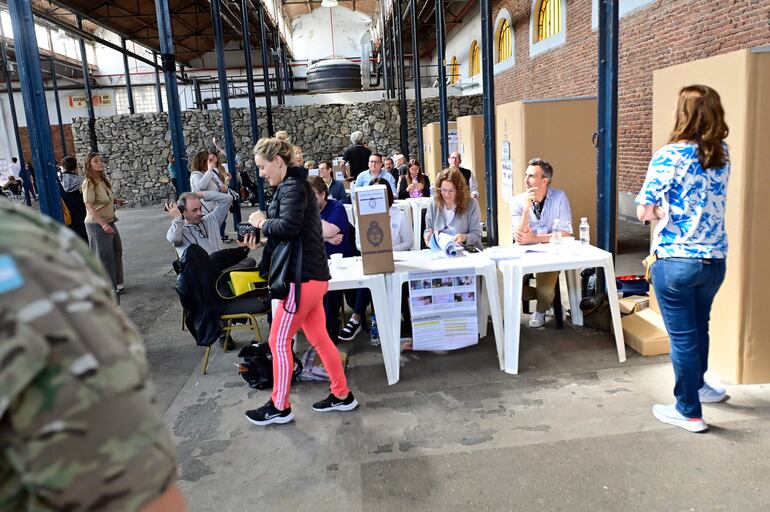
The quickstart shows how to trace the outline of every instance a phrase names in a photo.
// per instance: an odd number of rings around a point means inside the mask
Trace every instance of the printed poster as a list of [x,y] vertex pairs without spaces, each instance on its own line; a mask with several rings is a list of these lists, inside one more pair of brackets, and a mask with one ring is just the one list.
[[452,350],[467,347],[478,343],[478,318],[476,276],[473,269],[457,269],[442,271],[409,273],[409,292],[413,334],[413,350]]

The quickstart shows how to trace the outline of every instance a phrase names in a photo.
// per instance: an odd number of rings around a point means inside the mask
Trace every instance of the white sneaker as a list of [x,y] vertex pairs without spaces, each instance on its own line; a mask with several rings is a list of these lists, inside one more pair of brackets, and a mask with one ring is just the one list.
[[542,327],[545,323],[545,318],[546,314],[538,312],[533,312],[530,317],[528,324],[530,328],[537,328]]
[[691,432],[698,433],[708,431],[708,426],[702,418],[689,418],[685,417],[676,410],[675,404],[666,405],[660,404],[655,404],[652,408],[652,412],[655,418],[664,423],[676,426]]
[[704,381],[704,385],[698,391],[699,398],[701,403],[718,403],[726,400],[730,397],[726,393],[724,388],[717,387],[713,387],[708,383]]

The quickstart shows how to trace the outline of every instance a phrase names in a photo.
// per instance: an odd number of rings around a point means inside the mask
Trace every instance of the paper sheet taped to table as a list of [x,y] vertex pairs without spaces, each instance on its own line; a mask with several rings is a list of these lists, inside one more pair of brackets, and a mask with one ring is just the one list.
[[469,268],[448,271],[416,272],[409,273],[409,288],[413,335],[413,350],[450,350],[462,348],[478,343],[477,289],[475,271]]

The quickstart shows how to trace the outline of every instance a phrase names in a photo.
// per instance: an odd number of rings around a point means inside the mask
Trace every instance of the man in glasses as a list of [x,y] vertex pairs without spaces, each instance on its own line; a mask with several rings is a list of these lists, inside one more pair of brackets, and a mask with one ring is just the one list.
[[[198,245],[210,255],[222,249],[219,234],[219,226],[227,217],[232,201],[230,194],[213,191],[203,192],[186,192],[180,195],[177,202],[168,202],[164,208],[173,220],[167,232],[166,238],[175,248],[180,258],[190,244]],[[203,213],[202,199],[216,207],[207,214]]]
[[361,173],[358,176],[355,183],[355,188],[359,187],[368,186],[371,181],[376,178],[383,178],[389,184],[394,195],[397,195],[396,183],[391,174],[387,172],[382,172],[383,164],[382,155],[373,152],[369,157],[368,164],[368,170]]

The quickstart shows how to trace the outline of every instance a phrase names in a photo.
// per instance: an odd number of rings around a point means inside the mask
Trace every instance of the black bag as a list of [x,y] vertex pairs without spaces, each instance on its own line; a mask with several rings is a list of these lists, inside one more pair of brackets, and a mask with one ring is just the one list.
[[[284,240],[277,243],[272,249],[270,256],[270,261],[267,279],[271,298],[281,300],[285,299],[289,293],[291,283],[295,282],[295,307],[294,311],[288,311],[284,305],[285,312],[294,313],[298,310],[300,301],[300,291],[302,280],[302,242],[300,237],[294,240]],[[297,251],[296,266],[294,270],[294,275],[292,280],[290,264],[292,251],[296,247]],[[276,211],[276,218],[280,215],[278,208]]]
[[[262,390],[271,388],[273,384],[272,363],[272,356],[268,343],[249,345],[241,349],[238,356],[244,360],[239,366],[239,373],[251,388]],[[292,374],[292,382],[299,382],[299,377],[303,370],[303,366],[300,359],[294,353],[294,370]]]

